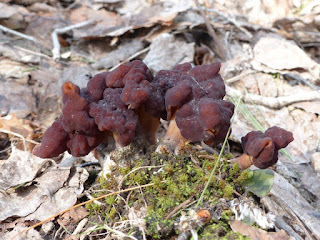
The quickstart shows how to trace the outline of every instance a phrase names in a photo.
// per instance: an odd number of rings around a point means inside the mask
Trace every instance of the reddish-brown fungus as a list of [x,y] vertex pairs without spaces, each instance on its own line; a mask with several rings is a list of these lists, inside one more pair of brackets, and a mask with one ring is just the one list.
[[171,70],[160,71],[154,78],[149,69],[143,62],[136,60],[120,66],[111,72],[101,73],[93,77],[88,83],[86,88],[81,89],[69,81],[62,86],[63,98],[63,109],[60,118],[45,132],[43,142],[34,152],[39,157],[55,157],[67,149],[73,156],[82,156],[87,154],[101,142],[105,134],[113,134],[118,145],[125,146],[129,144],[137,137],[145,136],[151,144],[156,144],[156,135],[160,118],[172,120],[167,135],[176,146],[181,141],[220,141],[225,138],[229,127],[234,108],[233,104],[223,100],[225,93],[225,86],[221,77],[218,73],[220,68],[220,63],[193,67],[188,62],[177,66]]
[[270,128],[264,133],[260,131],[255,131],[249,132],[246,136],[242,138],[242,147],[244,151],[244,154],[238,158],[234,159],[235,161],[239,163],[240,167],[244,169],[248,167],[252,164],[259,168],[264,169],[269,167],[277,163],[278,159],[278,150],[285,147],[294,140],[292,133],[283,129],[275,126]]

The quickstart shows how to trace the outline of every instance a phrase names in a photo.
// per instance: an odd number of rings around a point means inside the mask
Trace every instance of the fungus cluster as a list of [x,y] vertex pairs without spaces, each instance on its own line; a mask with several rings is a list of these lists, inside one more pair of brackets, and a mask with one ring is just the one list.
[[[193,68],[188,64],[179,65],[171,71],[166,71],[167,75],[171,76],[176,81],[173,87],[167,90],[165,97],[165,102],[167,113],[167,119],[171,121],[166,137],[168,141],[173,139],[183,141],[187,140],[191,142],[203,141],[210,143],[214,141],[219,142],[225,138],[230,125],[230,120],[234,111],[234,105],[230,102],[223,100],[225,93],[225,85],[222,78],[218,73],[220,69],[220,63],[214,63],[216,64],[198,66]],[[183,138],[179,137],[180,133]],[[164,74],[160,72],[158,75]],[[175,138],[171,137],[175,134]]]
[[292,133],[283,129],[279,127],[273,126],[265,131],[264,133],[260,131],[255,131],[249,132],[246,136],[241,138],[242,146],[244,153],[239,157],[233,160],[238,162],[241,168],[243,169],[247,168],[253,164],[257,167],[263,169],[267,168],[277,163],[278,159],[278,151],[283,148],[285,148],[288,144],[294,140]]
[[166,138],[170,140],[173,144],[177,144],[180,140],[193,142],[200,141],[220,141],[225,138],[234,109],[234,104],[223,100],[225,93],[225,85],[219,73],[220,63],[192,67],[190,63],[181,64],[170,70],[161,70],[154,76],[145,64],[137,59],[129,63],[123,64],[113,71],[97,74],[88,82],[87,87],[82,89],[70,82],[64,83],[62,87],[63,101],[63,108],[61,116],[45,131],[41,145],[34,149],[34,154],[43,158],[49,158],[57,156],[65,151],[69,151],[74,156],[84,156],[101,143],[108,136],[113,135],[115,141],[118,146],[126,146],[138,137],[145,137],[151,145],[156,143],[156,134],[159,124],[160,118],[171,121]]

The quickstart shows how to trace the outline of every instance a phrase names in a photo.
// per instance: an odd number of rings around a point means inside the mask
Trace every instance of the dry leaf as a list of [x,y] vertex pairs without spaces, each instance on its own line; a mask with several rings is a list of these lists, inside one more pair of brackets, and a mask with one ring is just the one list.
[[147,55],[144,59],[144,61],[149,68],[156,72],[163,69],[171,69],[175,66],[180,63],[189,62],[193,62],[194,52],[194,43],[187,43],[183,41],[177,39],[172,35],[167,33],[163,33],[153,39],[152,43],[150,47],[150,50]]
[[251,63],[255,69],[265,72],[275,72],[273,73],[282,72],[284,73],[290,70],[298,69],[302,69],[305,71],[299,74],[304,78],[315,83],[318,79],[320,75],[320,65],[313,60],[300,48],[292,41],[285,40],[279,36],[271,35],[260,38],[254,47],[254,58]]
[[118,64],[122,61],[125,60],[142,49],[143,49],[143,44],[140,40],[136,39],[135,40],[128,42],[122,43],[124,44],[119,45],[117,49],[108,53],[106,57],[104,57],[97,62],[92,65],[95,69],[107,69],[112,67]]
[[43,159],[33,156],[31,153],[19,150],[13,146],[12,148],[12,152],[9,159],[8,158],[0,168],[0,189],[5,190],[11,187],[17,186],[24,183],[32,181],[36,177],[37,173],[40,169],[39,169],[46,160],[47,159]]
[[[20,119],[17,118],[15,114],[11,114],[6,116],[2,118],[0,118],[0,131],[1,129],[14,133],[19,134],[25,138],[25,139],[32,140],[34,135],[34,130],[31,128],[30,123],[32,123],[28,120]],[[16,146],[19,150],[24,150],[24,144],[22,140],[21,141],[20,140]],[[26,142],[26,148],[31,151],[34,146],[35,145],[28,142]],[[15,137],[17,136],[12,135]]]
[[26,8],[15,4],[11,5],[4,3],[0,2],[0,24],[12,29],[19,29],[23,28],[26,23],[25,20],[25,15],[31,14],[29,12]]
[[[37,54],[38,51],[36,50],[34,55],[31,51],[24,51],[19,47],[20,43],[16,41],[15,42],[11,41],[7,43],[1,43],[0,46],[0,54],[12,60],[19,62],[31,64],[39,64],[40,62],[40,58]],[[28,44],[28,48],[29,50],[33,48],[32,44]]]
[[[43,240],[43,239],[38,231],[34,229],[30,229],[29,231],[25,232],[18,236],[13,239],[16,240],[24,240],[28,239],[37,240]],[[1,235],[1,232],[0,234],[0,239],[11,239],[19,233],[26,229],[27,227],[20,226],[16,226],[12,231],[5,233],[7,234]]]
[[[279,174],[275,173],[274,184],[271,190],[270,194],[272,194],[272,199],[276,198],[280,202],[285,205],[289,207],[291,211],[293,211],[295,215],[299,217],[299,218],[307,227],[307,228],[311,230],[315,237],[320,238],[320,215],[319,211],[306,201],[296,188],[289,183],[286,179]],[[316,177],[313,184],[320,184]]]
[[232,220],[230,223],[231,229],[235,232],[241,233],[243,235],[250,237],[251,240],[288,240],[291,238],[284,232],[286,231],[282,230],[279,232],[268,232],[264,230],[258,229],[249,225],[245,224],[238,220]]
[[262,37],[255,45],[253,50],[254,52],[254,59],[263,64],[273,69],[282,70],[287,70],[291,69],[302,68],[306,70],[310,68],[314,68],[317,64],[300,48],[293,42],[284,39],[273,37]]
[[[84,188],[83,183],[88,179],[89,175],[86,169],[82,168],[71,168],[71,172],[68,176],[67,180],[60,189],[52,194],[51,197],[47,197],[45,201],[41,205],[35,212],[24,218],[27,220],[39,220],[41,221],[49,217],[73,206],[77,201],[77,197],[83,192]],[[39,180],[38,184],[41,186],[45,186],[41,189],[49,189],[53,187],[46,188],[44,182],[49,184],[61,182],[62,184],[63,178],[63,173],[61,177],[54,168],[48,172],[49,175],[51,171],[52,177],[57,179],[57,181],[47,180],[46,181],[44,176],[43,181]],[[59,172],[70,171],[69,168],[63,168],[57,171]]]
[[[0,214],[0,222],[10,217],[15,216],[24,217],[28,216],[28,219],[33,220],[43,220],[52,215],[52,212],[55,212],[57,208],[56,204],[67,204],[68,200],[67,196],[68,192],[64,192],[65,196],[62,196],[61,192],[63,184],[67,180],[71,170],[55,170],[49,171],[43,174],[41,178],[37,179],[38,185],[34,185],[23,187],[22,186],[18,188],[13,192],[5,195],[3,194],[0,195],[0,206],[2,210]],[[41,212],[38,217],[32,217],[28,214],[41,211],[45,206],[46,210]],[[62,211],[64,207],[63,205]]]
[[28,70],[30,67],[21,63],[7,59],[3,58],[1,58],[0,61],[0,76],[6,79],[12,78],[16,79],[20,82],[26,82],[28,78],[28,72],[25,70]]
[[77,8],[70,13],[70,20],[72,24],[75,24],[89,20],[95,21],[96,22],[86,27],[73,30],[73,34],[76,39],[88,37],[101,37],[106,36],[108,32],[109,32],[116,27],[123,25],[122,20],[119,15],[113,12],[106,11],[105,9],[95,10],[84,5],[80,6],[82,7]]
[[[14,149],[8,164],[6,163],[2,165],[0,173],[1,179],[0,185],[1,189],[7,189],[10,185],[15,186],[18,181],[19,182],[28,182],[33,179],[32,185],[25,186],[21,186],[12,192],[4,194],[0,194],[0,206],[1,210],[0,215],[0,222],[12,216],[25,217],[25,220],[43,220],[49,217],[74,205],[77,201],[77,197],[83,190],[83,184],[89,176],[88,172],[84,169],[74,170],[70,171],[70,168],[60,168],[52,167],[39,177],[35,179],[34,169],[36,164],[29,160],[40,158],[31,158],[27,155],[17,157],[17,150],[21,154],[24,152]],[[12,180],[15,184],[7,182]],[[46,159],[41,159],[41,161],[46,161]],[[29,172],[32,177],[28,176]]]
[[77,207],[79,208],[72,209],[69,211],[60,216],[59,216],[58,220],[57,220],[59,224],[65,227],[69,228],[69,226],[73,226],[75,225],[89,214],[85,207]]
[[61,75],[59,79],[59,83],[60,89],[63,84],[64,83],[68,81],[72,82],[81,88],[82,88],[86,87],[88,82],[92,77],[93,76],[98,73],[97,71],[92,69],[91,67],[84,64],[80,65],[81,64],[72,64],[65,68]]
[[18,83],[13,81],[8,81],[10,82],[2,82],[1,84],[0,91],[0,95],[4,96],[7,100],[6,101],[8,100],[10,107],[8,114],[10,113],[10,114],[14,113],[19,118],[23,118],[30,114],[36,108],[35,103],[35,99],[32,93],[32,89],[26,85],[22,85]]

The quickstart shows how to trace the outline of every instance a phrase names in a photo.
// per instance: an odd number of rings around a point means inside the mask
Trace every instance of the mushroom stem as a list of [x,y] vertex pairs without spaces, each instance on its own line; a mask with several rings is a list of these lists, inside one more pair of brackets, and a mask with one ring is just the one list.
[[138,109],[138,115],[142,133],[147,137],[149,141],[152,145],[156,144],[157,140],[156,134],[160,123],[160,119],[155,117],[147,112],[146,111],[144,106],[143,106]]
[[115,132],[112,132],[113,137],[116,145],[116,148],[121,148],[122,146],[119,142],[119,134],[118,133],[114,131]]
[[241,169],[243,170],[249,168],[253,163],[253,157],[248,155],[244,153],[242,155],[236,158],[232,159],[231,158],[231,162],[238,163]]
[[171,152],[173,152],[177,154],[180,148],[178,146],[185,143],[189,141],[183,137],[180,132],[180,130],[177,125],[175,120],[174,119],[170,121],[166,134],[163,140],[163,145],[158,147],[157,151],[158,150],[164,146],[165,147]]

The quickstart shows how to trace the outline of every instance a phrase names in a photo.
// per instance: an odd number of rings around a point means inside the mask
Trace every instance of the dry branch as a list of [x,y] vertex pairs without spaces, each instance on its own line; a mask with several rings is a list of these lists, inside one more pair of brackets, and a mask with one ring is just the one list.
[[11,34],[15,35],[24,39],[26,39],[32,41],[36,43],[38,43],[38,40],[31,36],[29,36],[25,34],[19,32],[8,28],[2,25],[0,25],[0,30],[4,31],[2,32],[7,32]]
[[239,24],[234,17],[229,17],[225,14],[215,9],[207,9],[208,12],[213,12],[221,16],[226,19],[226,20],[232,24],[241,31],[247,35],[250,40],[253,37],[251,33]]
[[67,32],[74,29],[84,27],[94,23],[96,21],[90,20],[88,21],[87,21],[72,25],[62,28],[58,28],[53,31],[51,35],[52,35],[52,39],[53,45],[54,46],[52,50],[53,58],[55,60],[60,58],[60,44],[58,38],[58,34],[66,33]]
[[273,97],[266,97],[254,94],[248,93],[243,93],[240,91],[235,89],[228,86],[226,86],[227,95],[233,97],[237,98],[241,98],[244,102],[248,102],[250,103],[252,102],[258,105],[262,105],[266,107],[273,108],[281,108],[291,104],[306,101],[313,101],[317,100],[320,101],[320,93],[317,91],[311,91],[306,94],[307,93],[302,93],[294,95],[287,96]]
[[209,21],[200,5],[199,1],[197,0],[195,0],[195,2],[204,20],[209,34],[215,43],[215,45],[216,45],[214,50],[217,55],[223,60],[227,60],[227,58],[223,47],[219,39],[215,33],[215,32]]

